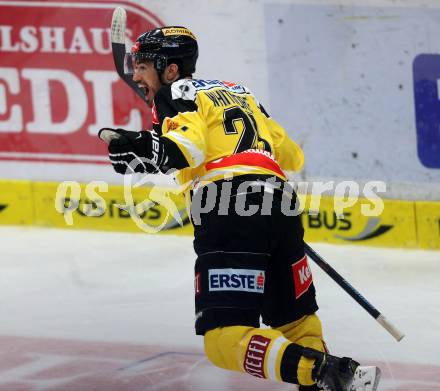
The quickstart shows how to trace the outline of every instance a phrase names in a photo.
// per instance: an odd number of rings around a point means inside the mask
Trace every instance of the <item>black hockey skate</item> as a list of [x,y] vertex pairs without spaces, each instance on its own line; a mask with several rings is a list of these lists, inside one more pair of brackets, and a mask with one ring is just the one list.
[[380,376],[380,370],[376,367],[363,367],[357,362],[350,358],[346,357],[340,358],[312,349],[305,348],[303,354],[306,357],[315,359],[315,366],[312,374],[317,386],[326,391],[376,391]]

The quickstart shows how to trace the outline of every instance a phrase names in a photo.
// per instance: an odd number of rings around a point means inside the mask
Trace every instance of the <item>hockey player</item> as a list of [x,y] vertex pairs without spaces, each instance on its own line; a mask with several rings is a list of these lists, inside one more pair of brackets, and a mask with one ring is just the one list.
[[[301,390],[352,390],[375,391],[380,371],[375,367],[360,367],[355,360],[329,355],[325,348],[320,321],[316,313],[315,289],[303,246],[303,229],[300,217],[282,214],[283,187],[286,177],[283,170],[299,171],[303,164],[303,151],[268,114],[246,87],[234,83],[192,78],[198,56],[198,46],[194,34],[184,27],[172,26],[148,31],[139,37],[126,59],[127,71],[133,73],[133,79],[145,92],[147,103],[152,109],[154,130],[138,132],[106,128],[101,129],[100,137],[109,143],[109,156],[116,172],[123,174],[134,172],[154,173],[175,171],[180,183],[193,182],[191,196],[207,201],[209,184],[215,184],[217,189],[226,190],[230,204],[225,208],[218,196],[214,206],[202,214],[195,228],[194,246],[197,256],[195,267],[195,288],[196,334],[204,336],[205,355],[220,368],[245,372],[258,377],[299,384]],[[233,205],[239,202],[260,206],[258,213],[242,213]],[[262,206],[269,193],[271,201],[270,213],[264,213]],[[269,329],[260,329],[260,316]]]

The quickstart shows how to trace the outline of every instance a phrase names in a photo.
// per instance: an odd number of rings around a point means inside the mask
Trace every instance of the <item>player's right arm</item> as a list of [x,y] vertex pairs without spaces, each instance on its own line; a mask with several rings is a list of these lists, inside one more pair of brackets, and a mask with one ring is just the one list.
[[206,126],[196,103],[196,93],[192,84],[187,79],[183,79],[170,85],[162,87],[157,93],[154,100],[153,123],[154,131],[147,131],[136,132],[120,129],[102,128],[99,133],[99,137],[108,143],[109,156],[115,171],[122,174],[135,172],[146,173],[156,173],[160,171],[166,173],[187,168],[192,169],[202,164],[205,159],[206,145],[205,140]]
[[155,106],[157,110],[158,127],[160,130],[161,140],[168,145],[173,145],[179,152],[182,158],[178,166],[174,165],[170,167],[180,169],[197,167],[203,163],[205,159],[207,146],[206,142],[207,126],[197,104],[196,91],[191,81],[186,79],[181,79],[168,86],[161,88],[155,96]]

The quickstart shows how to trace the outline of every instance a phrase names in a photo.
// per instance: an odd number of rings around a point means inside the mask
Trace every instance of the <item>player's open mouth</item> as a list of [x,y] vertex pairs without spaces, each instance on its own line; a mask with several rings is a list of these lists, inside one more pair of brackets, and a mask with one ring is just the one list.
[[144,93],[147,98],[149,92],[149,88],[147,86],[140,84],[138,84],[138,86]]

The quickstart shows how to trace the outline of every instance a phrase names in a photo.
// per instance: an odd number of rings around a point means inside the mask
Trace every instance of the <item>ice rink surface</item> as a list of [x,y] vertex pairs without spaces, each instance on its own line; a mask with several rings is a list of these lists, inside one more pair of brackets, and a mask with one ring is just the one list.
[[[28,228],[2,227],[0,231],[0,391],[31,390],[156,390],[233,391],[294,390],[295,386],[255,379],[246,374],[232,373],[213,367],[203,356],[202,338],[194,335],[193,276],[194,255],[191,238],[166,235],[154,236],[132,234]],[[314,244],[314,248],[386,316],[407,334],[399,344],[357,304],[311,261],[327,345],[334,354],[351,356],[364,363],[375,363],[381,367],[384,375],[379,390],[408,391],[440,391],[440,252],[417,251]]]

